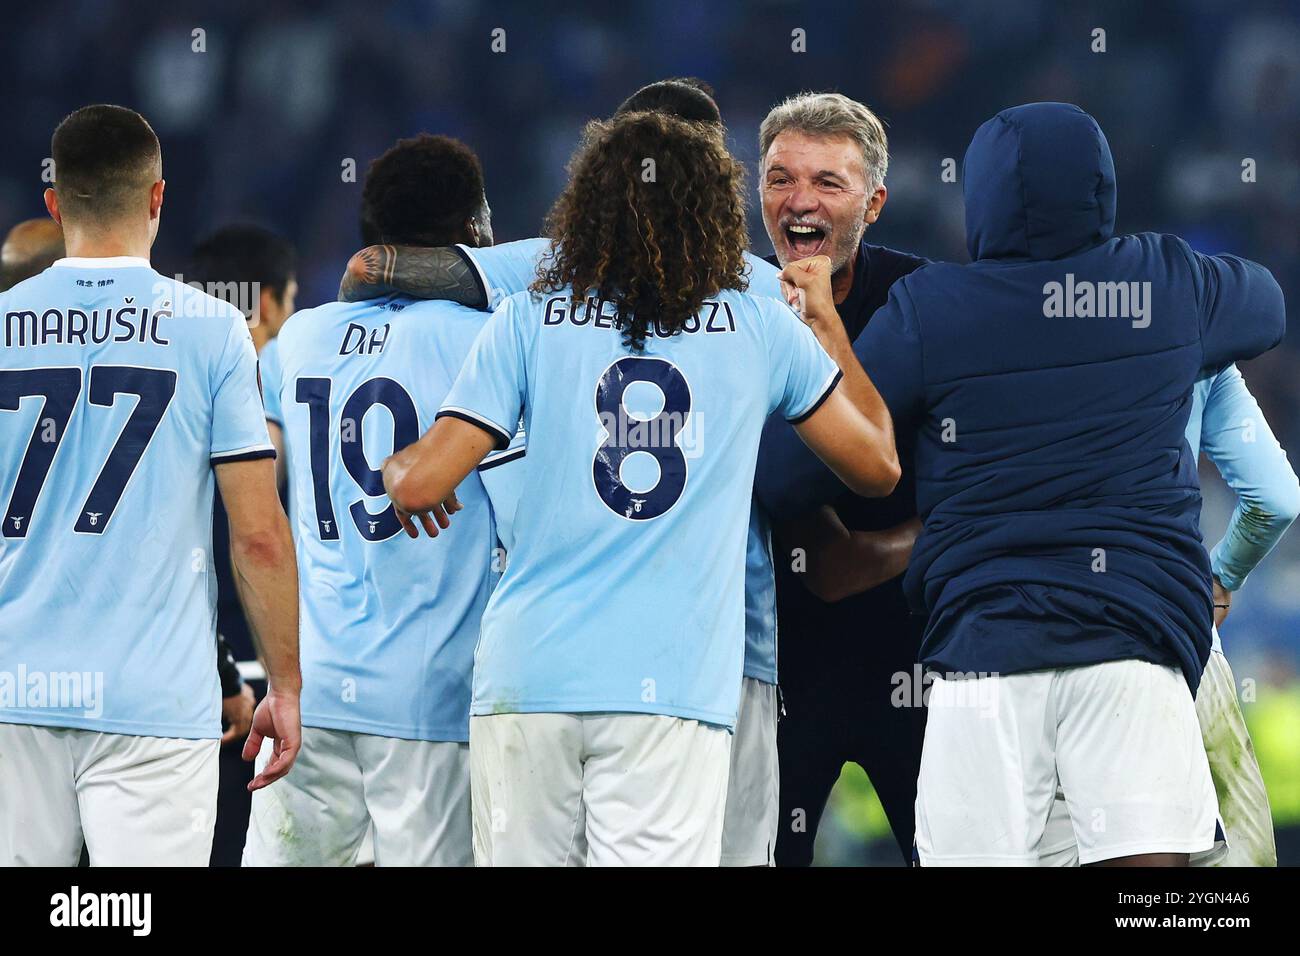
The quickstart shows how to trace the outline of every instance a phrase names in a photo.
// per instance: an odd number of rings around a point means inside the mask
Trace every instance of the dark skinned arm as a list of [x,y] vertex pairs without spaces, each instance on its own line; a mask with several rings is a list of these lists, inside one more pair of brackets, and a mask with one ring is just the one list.
[[801,519],[786,525],[778,535],[782,542],[805,549],[807,561],[806,572],[800,578],[810,592],[827,603],[834,603],[876,587],[896,577],[905,571],[921,526],[920,519],[914,518],[880,531],[849,531],[831,507],[823,506]]
[[339,300],[348,302],[371,299],[397,292],[418,298],[447,300],[478,309],[487,308],[487,298],[472,268],[462,255],[452,247],[430,247],[371,245],[355,253],[349,261],[339,289]]

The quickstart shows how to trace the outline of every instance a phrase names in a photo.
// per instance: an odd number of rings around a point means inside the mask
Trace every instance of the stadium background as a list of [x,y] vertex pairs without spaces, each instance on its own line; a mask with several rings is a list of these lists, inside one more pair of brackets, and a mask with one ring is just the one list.
[[[904,0],[846,5],[724,0],[626,0],[605,14],[576,3],[376,2],[172,2],[166,5],[50,0],[7,10],[0,40],[4,95],[0,97],[0,228],[43,213],[41,173],[52,129],[68,111],[90,102],[118,102],[143,111],[162,137],[168,193],[154,263],[164,272],[180,272],[192,244],[211,228],[234,221],[258,221],[292,238],[300,254],[300,308],[333,298],[342,266],[359,242],[357,215],[364,165],[398,137],[425,130],[460,136],[482,156],[498,242],[537,234],[584,119],[609,113],[635,87],[669,75],[697,75],[715,86],[734,150],[754,169],[758,123],[779,98],[802,89],[836,89],[871,105],[887,122],[891,136],[890,199],[872,240],[931,257],[965,261],[961,185],[941,179],[944,159],[960,159],[977,124],[1001,108],[1034,99],[1075,101],[1099,120],[1115,153],[1119,188],[1118,231],[1178,232],[1204,252],[1235,251],[1268,265],[1286,291],[1292,322],[1284,346],[1244,367],[1246,377],[1293,462],[1300,460],[1300,104],[1300,3],[1199,0],[1061,4],[1036,0]],[[1300,863],[1300,531],[1293,530],[1238,595],[1224,633],[1272,799],[1282,863]],[[821,863],[895,862],[883,816],[860,770],[845,769],[817,848]],[[1203,463],[1205,536],[1217,541],[1234,502],[1212,467]],[[756,251],[771,252],[755,207],[750,225]],[[791,50],[795,29],[806,31],[806,53]],[[504,29],[505,52],[492,52],[493,30]],[[1242,182],[1245,159],[1254,159],[1256,182]],[[1093,52],[1097,28],[1105,30],[1105,52]],[[341,174],[348,159],[356,161],[356,182]],[[195,29],[202,29],[205,52],[195,52]]]

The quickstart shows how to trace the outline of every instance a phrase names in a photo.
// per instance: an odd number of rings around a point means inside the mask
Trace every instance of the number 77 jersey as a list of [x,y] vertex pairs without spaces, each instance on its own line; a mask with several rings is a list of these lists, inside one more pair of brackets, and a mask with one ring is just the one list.
[[408,739],[467,741],[470,673],[482,613],[497,575],[494,566],[496,538],[490,505],[478,475],[472,475],[456,489],[463,508],[436,540],[406,536],[384,491],[379,465],[394,451],[414,442],[430,425],[485,319],[482,313],[449,303],[393,297],[357,303],[333,303],[295,314],[280,331],[275,359],[263,367],[268,414],[283,422],[299,569],[303,725]]
[[233,306],[154,272],[143,258],[62,259],[48,270],[0,295],[4,324],[0,366],[0,721],[138,735],[200,739],[220,736],[220,697],[215,665],[215,582],[211,554],[213,463],[273,456],[257,388],[257,360],[244,317]]

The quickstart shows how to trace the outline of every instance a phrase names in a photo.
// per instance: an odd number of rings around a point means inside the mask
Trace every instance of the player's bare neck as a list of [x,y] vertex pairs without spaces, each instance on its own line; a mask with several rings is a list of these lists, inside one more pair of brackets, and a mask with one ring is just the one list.
[[89,258],[134,257],[149,260],[151,243],[147,225],[139,230],[126,225],[101,228],[74,227],[65,221],[65,241],[66,255],[71,258]]

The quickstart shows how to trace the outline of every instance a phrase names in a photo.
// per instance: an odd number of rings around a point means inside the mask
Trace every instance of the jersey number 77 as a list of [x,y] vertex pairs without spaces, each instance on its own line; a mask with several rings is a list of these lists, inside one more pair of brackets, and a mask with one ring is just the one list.
[[[175,370],[98,364],[89,368],[89,404],[112,408],[120,394],[137,395],[139,400],[117,438],[83,504],[72,530],[84,534],[101,535],[107,528],[118,503],[171,402],[178,384]],[[82,391],[83,374],[81,367],[48,367],[0,371],[0,411],[18,411],[22,398],[41,396],[44,400],[19,470],[4,516],[3,535],[7,538],[26,538],[37,503]]]

